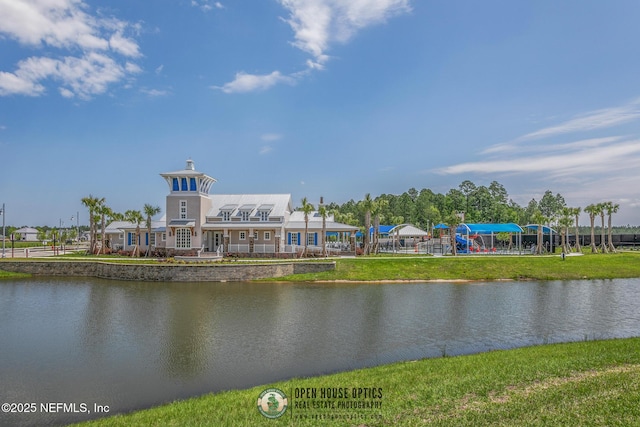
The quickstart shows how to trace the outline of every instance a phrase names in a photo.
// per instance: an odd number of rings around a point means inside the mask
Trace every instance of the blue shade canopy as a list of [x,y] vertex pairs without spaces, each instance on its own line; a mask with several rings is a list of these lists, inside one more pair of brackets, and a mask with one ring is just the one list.
[[[547,226],[542,225],[544,226],[542,226],[543,233],[547,234],[551,232],[555,233],[557,232],[553,229]],[[524,228],[530,229],[536,231],[538,230],[538,226],[540,225],[534,224],[529,224],[524,226]]]
[[521,227],[514,223],[501,223],[493,224],[495,223],[485,224],[473,224],[463,223],[458,226],[456,230],[457,233],[466,234],[486,234],[506,232],[509,233],[522,233],[523,231]]

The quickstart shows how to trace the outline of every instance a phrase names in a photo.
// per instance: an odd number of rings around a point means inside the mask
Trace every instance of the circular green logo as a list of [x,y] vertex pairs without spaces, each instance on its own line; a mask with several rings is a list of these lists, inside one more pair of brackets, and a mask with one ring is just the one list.
[[286,411],[288,404],[287,397],[284,392],[276,388],[271,388],[263,391],[259,396],[257,402],[257,406],[260,413],[265,417],[273,419],[281,417]]

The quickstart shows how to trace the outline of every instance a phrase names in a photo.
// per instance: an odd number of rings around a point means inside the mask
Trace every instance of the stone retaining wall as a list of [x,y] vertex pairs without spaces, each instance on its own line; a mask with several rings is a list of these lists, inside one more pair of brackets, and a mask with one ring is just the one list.
[[85,261],[6,261],[0,263],[0,269],[7,271],[33,274],[38,275],[63,276],[77,276],[94,277],[119,280],[154,281],[245,281],[266,278],[275,278],[293,274],[310,273],[335,270],[335,262],[306,262],[250,264],[239,263],[227,264],[204,264],[186,265],[164,264],[127,264]]

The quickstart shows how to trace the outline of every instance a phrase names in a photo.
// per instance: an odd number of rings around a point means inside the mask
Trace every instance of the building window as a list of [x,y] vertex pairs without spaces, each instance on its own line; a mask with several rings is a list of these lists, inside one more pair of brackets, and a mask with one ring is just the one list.
[[127,233],[127,245],[132,246],[136,245],[135,237],[135,233],[132,232],[128,232],[130,233]]
[[190,178],[190,191],[197,191],[196,183],[196,179],[194,178]]
[[162,242],[166,241],[166,232],[164,233],[162,233],[161,237],[161,241],[164,241]]
[[271,232],[267,231],[265,231],[264,234],[264,240],[267,241],[271,240]]
[[290,233],[290,237],[291,245],[298,245],[298,233]]
[[172,187],[173,191],[179,191],[179,185],[178,178],[173,178],[172,181]]
[[254,240],[258,240],[259,238],[258,232],[256,231],[254,231]]
[[308,234],[307,235],[307,244],[310,245],[314,245],[315,243],[315,233],[310,233]]
[[250,213],[249,211],[242,211],[241,214],[241,221],[249,221]]
[[260,220],[263,221],[268,221],[269,213],[269,211],[261,211],[259,212]]
[[184,191],[188,191],[187,183],[187,179],[185,178],[181,178],[181,190]]
[[246,233],[245,231],[241,231],[239,234],[239,239],[242,240],[246,240]]
[[181,200],[180,203],[180,219],[187,219],[187,201],[185,200]]
[[186,228],[180,228],[176,230],[176,248],[181,249],[191,249],[191,233],[190,229]]
[[230,221],[231,214],[232,213],[228,211],[224,211],[222,214],[222,220],[225,221]]
[[156,244],[156,233],[152,232],[150,236],[150,244],[153,246],[157,245]]

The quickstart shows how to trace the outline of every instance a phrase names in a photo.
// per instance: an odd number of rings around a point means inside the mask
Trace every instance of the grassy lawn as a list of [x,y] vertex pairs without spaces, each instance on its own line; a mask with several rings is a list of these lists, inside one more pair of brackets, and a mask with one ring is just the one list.
[[469,257],[465,256],[451,257],[361,257],[353,259],[341,259],[337,261],[336,271],[290,276],[276,280],[302,281],[325,281],[340,280],[363,281],[422,280],[480,280],[517,279],[558,280],[626,278],[631,277],[640,277],[640,253],[618,253],[617,254],[572,256],[563,260],[558,256],[487,256]]
[[[336,270],[322,273],[302,274],[267,280],[286,281],[373,281],[432,280],[498,280],[502,279],[523,280],[558,280],[603,279],[640,277],[640,252],[625,252],[613,254],[586,254],[582,256],[569,256],[564,261],[558,256],[473,256],[443,257],[421,256],[379,256],[336,259]],[[133,264],[150,264],[185,263],[182,261],[161,261],[151,258],[135,258],[114,256],[104,257],[93,257],[80,254],[47,258],[47,260],[57,260],[61,262],[88,261]],[[229,260],[222,263],[261,263],[259,259],[245,261]],[[215,261],[205,261],[214,265]],[[310,259],[309,262],[322,261]]]
[[[640,338],[557,344],[463,356],[406,362],[312,378],[295,379],[248,389],[207,395],[125,415],[118,415],[81,424],[85,426],[312,426],[318,425],[407,426],[435,425],[440,426],[534,426],[563,425],[624,426],[637,425],[640,415]],[[314,400],[294,397],[296,388],[373,388],[381,390],[381,399],[350,399],[355,401],[381,402],[381,407],[373,409],[295,409],[296,402]],[[275,387],[288,394],[289,408],[282,417],[274,420],[265,418],[257,412],[256,400],[264,389]],[[329,418],[341,414],[362,417],[379,417],[374,419],[339,420]],[[305,419],[299,417],[315,414],[326,416],[329,420]]]

